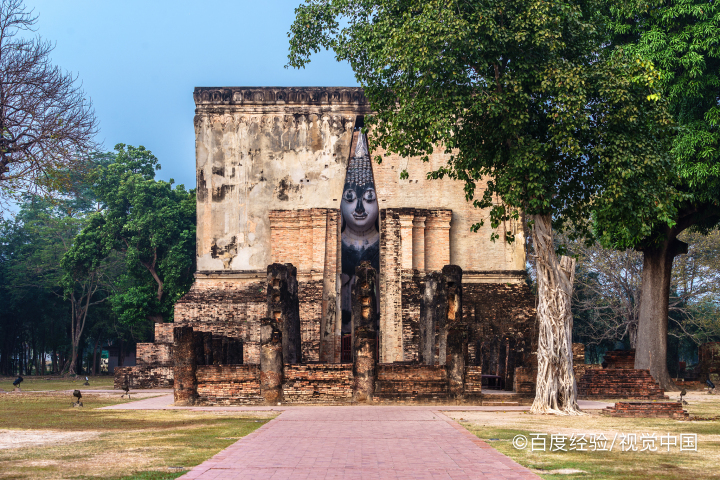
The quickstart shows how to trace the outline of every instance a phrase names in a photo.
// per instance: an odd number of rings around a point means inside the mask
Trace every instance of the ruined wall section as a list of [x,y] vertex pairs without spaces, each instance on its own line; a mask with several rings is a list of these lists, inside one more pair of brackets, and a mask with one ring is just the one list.
[[216,335],[239,339],[243,341],[243,364],[259,364],[260,319],[266,316],[267,305],[266,298],[266,272],[258,272],[254,274],[239,274],[229,277],[218,278],[218,274],[209,273],[197,274],[197,278],[190,291],[179,300],[175,307],[175,319],[174,326],[192,326],[196,331],[210,332]]

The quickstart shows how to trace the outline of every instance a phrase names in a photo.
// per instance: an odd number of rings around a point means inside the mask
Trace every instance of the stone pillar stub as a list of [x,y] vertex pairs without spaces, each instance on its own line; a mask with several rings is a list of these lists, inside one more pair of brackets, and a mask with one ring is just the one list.
[[289,364],[296,364],[301,363],[301,335],[298,294],[297,269],[291,264],[283,264],[275,263],[267,266],[267,314],[269,318],[273,319],[277,327],[282,333],[282,344],[284,361]]
[[261,320],[260,335],[260,387],[261,393],[266,403],[271,404],[282,402],[282,387],[284,372],[282,332],[278,327],[275,318],[265,318]]
[[446,359],[448,386],[449,392],[452,396],[459,397],[464,394],[465,374],[465,367],[467,352],[468,328],[462,317],[462,269],[456,265],[445,265],[442,270],[442,279],[444,283],[446,318]]
[[356,402],[371,402],[374,393],[377,343],[377,331],[378,319],[376,297],[376,272],[369,262],[363,261],[356,269],[357,280],[352,291],[353,356],[353,396]]
[[434,365],[435,358],[436,330],[443,307],[442,304],[444,283],[442,281],[442,276],[440,272],[430,272],[425,276],[420,305],[419,338],[419,358],[421,364],[428,365]]
[[173,360],[174,390],[174,400],[177,405],[193,405],[197,398],[196,358],[195,353],[195,336],[192,327],[186,326],[174,327]]

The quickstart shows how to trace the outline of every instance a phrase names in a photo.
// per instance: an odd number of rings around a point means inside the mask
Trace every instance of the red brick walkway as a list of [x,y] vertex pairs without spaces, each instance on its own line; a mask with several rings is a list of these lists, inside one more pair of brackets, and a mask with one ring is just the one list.
[[440,412],[429,409],[416,409],[401,407],[317,407],[286,410],[278,417],[179,478],[208,480],[213,479],[360,479],[364,480],[407,479],[420,480],[429,479],[538,479],[535,474],[490,447]]

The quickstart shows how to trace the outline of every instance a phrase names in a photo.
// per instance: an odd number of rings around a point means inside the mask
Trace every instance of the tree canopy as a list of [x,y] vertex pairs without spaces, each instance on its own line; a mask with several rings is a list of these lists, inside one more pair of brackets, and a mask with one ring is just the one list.
[[193,280],[194,269],[196,208],[194,191],[188,191],[181,185],[173,188],[173,181],[167,182],[154,179],[156,169],[161,168],[157,159],[148,149],[117,144],[114,162],[96,169],[93,175],[96,194],[101,205],[100,210],[90,218],[88,223],[75,239],[73,247],[64,257],[63,264],[69,272],[88,272],[114,251],[124,254],[127,273],[120,281],[122,287],[111,296],[111,303],[120,320],[131,325],[150,319],[156,323],[171,320],[174,303],[188,290]]
[[376,113],[367,121],[373,140],[387,152],[426,159],[438,147],[449,155],[448,165],[428,174],[432,179],[447,176],[464,181],[467,199],[479,208],[488,208],[493,238],[514,239],[512,233],[495,231],[510,219],[519,219],[521,211],[530,221],[538,274],[539,307],[538,386],[533,412],[577,413],[571,349],[572,314],[570,308],[574,264],[570,259],[560,260],[555,251],[552,231],[568,229],[571,236],[594,240],[589,219],[594,215],[627,225],[628,236],[646,236],[660,219],[668,220],[674,213],[668,176],[671,172],[666,145],[670,120],[657,87],[659,76],[652,66],[638,57],[619,52],[611,58],[603,47],[607,40],[606,31],[598,29],[602,1],[525,0],[310,0],[296,9],[296,18],[291,28],[289,65],[302,68],[320,48],[332,49],[339,61],[348,61]]
[[655,379],[666,389],[674,389],[665,361],[668,329],[668,301],[670,294],[673,258],[687,252],[689,246],[677,236],[688,228],[707,234],[720,220],[720,115],[719,96],[720,80],[720,10],[715,3],[698,0],[670,0],[645,2],[620,2],[611,4],[604,22],[611,34],[607,49],[639,56],[654,64],[658,72],[659,86],[668,100],[668,108],[676,124],[668,150],[672,159],[672,175],[667,179],[678,194],[669,196],[671,216],[660,216],[652,228],[639,233],[629,224],[598,216],[596,227],[605,244],[621,249],[631,247],[643,252],[643,276],[639,316],[639,329],[635,368],[649,369]]

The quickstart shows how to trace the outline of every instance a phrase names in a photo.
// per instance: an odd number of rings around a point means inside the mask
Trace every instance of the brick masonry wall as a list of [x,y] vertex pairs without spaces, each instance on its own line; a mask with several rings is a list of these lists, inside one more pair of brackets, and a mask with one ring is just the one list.
[[402,321],[403,343],[403,357],[405,361],[418,362],[419,358],[418,354],[420,338],[420,331],[419,327],[421,295],[418,276],[414,274],[413,270],[402,270]]
[[605,415],[617,417],[652,418],[667,418],[684,419],[689,417],[687,411],[683,410],[681,402],[618,402],[612,407],[608,407],[600,413]]
[[285,364],[284,369],[283,398],[286,403],[328,403],[349,402],[352,397],[353,374],[351,364],[325,364],[291,365]]
[[175,308],[175,326],[191,326],[197,331],[210,332],[217,335],[240,339],[244,342],[243,364],[259,364],[260,319],[265,317],[267,313],[266,292],[266,280],[256,280],[254,281],[196,281],[189,292],[178,301]]
[[380,401],[388,399],[409,400],[440,398],[445,398],[448,393],[447,372],[445,366],[438,366],[390,364],[378,364],[374,400]]
[[155,337],[154,339],[155,343],[160,343],[173,344],[173,329],[175,325],[172,323],[155,323]]
[[122,389],[126,382],[131,389],[168,388],[173,388],[173,367],[169,365],[167,366],[146,366],[116,367],[114,371],[114,389]]
[[197,367],[198,397],[198,404],[211,405],[249,404],[263,403],[260,392],[259,373],[259,366],[255,365],[203,365]]
[[319,362],[320,331],[322,312],[323,284],[322,279],[317,281],[299,282],[298,287],[298,295],[300,315],[301,335],[302,362]]
[[631,369],[586,369],[584,375],[577,380],[578,394],[581,398],[613,398],[644,399],[649,400],[666,398],[663,390],[650,375],[649,370]]
[[466,396],[478,395],[482,393],[482,366],[466,366],[465,369],[465,385],[464,392]]
[[164,343],[138,343],[136,349],[136,362],[138,366],[172,366],[172,344]]
[[[323,364],[293,365],[285,364],[284,369],[283,395],[285,403],[320,404],[348,402],[352,397],[352,387],[353,377],[351,364]],[[259,370],[258,365],[218,365],[204,366],[197,366],[197,375],[199,403],[203,405],[259,404],[264,402],[260,391]]]
[[[463,283],[463,318],[470,326],[470,334],[469,343],[480,343],[484,337],[495,336],[511,338],[515,340],[515,351],[518,356],[518,366],[527,360],[536,340],[535,323],[535,298],[527,284]],[[480,362],[473,349],[469,359],[469,364],[476,365]]]

